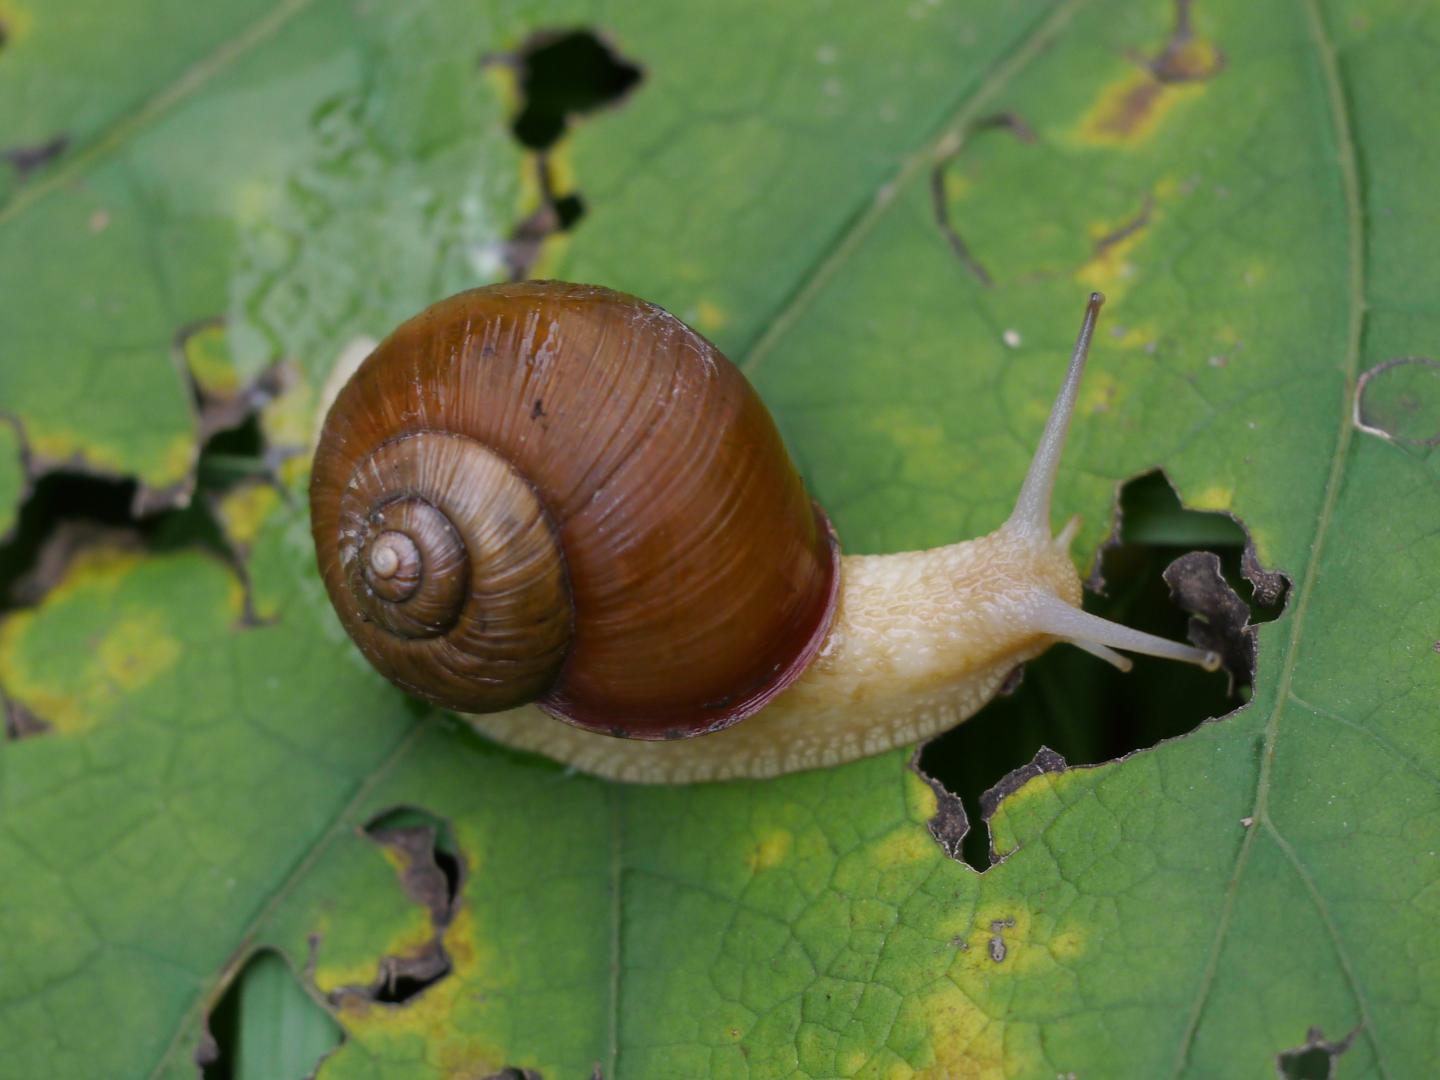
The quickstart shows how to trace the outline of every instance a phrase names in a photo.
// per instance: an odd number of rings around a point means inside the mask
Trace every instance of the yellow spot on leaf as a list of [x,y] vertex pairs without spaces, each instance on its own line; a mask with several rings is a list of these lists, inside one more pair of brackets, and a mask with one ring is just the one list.
[[0,25],[4,26],[6,34],[6,47],[12,47],[28,36],[33,24],[33,14],[26,8],[9,2],[0,2]]
[[198,453],[198,446],[191,432],[179,432],[169,440],[162,455],[160,480],[152,480],[151,483],[168,483],[177,482],[187,474],[194,464]]
[[[569,244],[569,231],[554,229],[544,236],[529,269],[531,278],[545,278],[555,273]],[[562,142],[547,153],[546,160],[551,194],[557,198],[562,198],[573,191],[575,186],[575,173],[567,142]],[[518,209],[522,220],[535,213],[543,204],[544,196],[538,180],[539,172],[532,154],[522,156],[520,183],[518,187]]]
[[[32,452],[44,461],[72,463],[103,473],[123,474],[134,471],[132,463],[116,448],[95,441],[93,437],[66,429],[49,429],[33,424],[27,431]],[[179,482],[191,468],[196,454],[196,444],[191,432],[176,433],[161,453],[158,463],[153,469],[141,469],[141,478],[152,487],[160,487]]]
[[75,594],[84,592],[111,593],[117,588],[125,577],[141,564],[142,556],[137,552],[101,547],[84,550],[71,562],[62,581],[47,594],[45,601],[47,607],[56,605]]
[[1272,542],[1267,530],[1252,526],[1249,533],[1251,542],[1254,546],[1258,560],[1263,566],[1274,566]]
[[562,197],[572,192],[578,183],[572,156],[568,149],[568,144],[562,142],[548,152],[547,161],[552,190],[557,197]]
[[237,221],[245,224],[262,225],[269,224],[275,219],[281,199],[281,189],[270,181],[248,180],[236,186],[234,197],[234,212]]
[[279,504],[278,492],[270,484],[256,482],[239,486],[230,490],[219,502],[218,511],[221,525],[226,535],[234,544],[247,547],[253,543],[270,514]]
[[728,321],[728,317],[723,310],[711,301],[702,299],[697,304],[695,310],[695,324],[697,329],[706,334],[713,334],[724,328]]
[[122,612],[65,665],[46,664],[45,649],[32,644],[31,637],[41,631],[42,622],[55,607],[70,602],[86,605],[103,604],[141,559],[136,554],[98,549],[78,558],[64,581],[51,591],[42,607],[18,613],[0,625],[0,680],[7,692],[62,734],[78,734],[92,729],[110,715],[121,692],[133,692],[145,686],[174,665],[181,654],[180,643],[168,632],[168,620],[163,612],[135,607]]
[[1233,489],[1221,486],[1213,486],[1198,493],[1189,499],[1186,504],[1189,508],[1197,510],[1228,510],[1232,507],[1234,495]]
[[167,632],[167,619],[158,612],[142,611],[118,620],[95,648],[102,675],[127,692],[132,692],[145,686],[174,665],[181,652],[180,643]]
[[125,462],[115,450],[84,440],[77,432],[60,429],[47,429],[33,423],[27,430],[31,450],[37,457],[56,462],[76,462],[100,471],[119,472],[123,470]]
[[[134,573],[163,563],[163,559],[115,549],[97,548],[78,556],[39,607],[20,612],[0,623],[0,682],[10,695],[61,734],[86,733],[110,717],[127,696],[144,689],[172,669],[182,659],[182,643],[174,631],[179,619],[204,617],[194,612],[185,613],[156,599],[143,600],[120,591]],[[228,577],[231,617],[239,616],[242,592]],[[167,557],[174,560],[194,560],[192,554]]]
[[1086,942],[1084,936],[1077,930],[1072,929],[1054,935],[1049,942],[1049,950],[1052,957],[1059,963],[1067,964],[1072,961],[1084,951]]
[[768,832],[764,835],[747,856],[747,863],[752,872],[774,868],[784,862],[793,847],[793,836],[789,831],[776,829]]
[[1154,186],[1154,196],[1159,201],[1172,201],[1184,191],[1180,180],[1175,177],[1162,177]]
[[912,770],[908,769],[904,772],[907,809],[912,821],[921,826],[927,825],[935,816],[938,810],[938,800],[934,790]]
[[1034,971],[1038,961],[1051,962],[1047,954],[1030,946],[1032,916],[1029,911],[1017,905],[1001,907],[990,905],[977,910],[964,935],[967,948],[958,951],[951,972],[957,977],[978,978],[987,981],[999,976],[1008,976]]
[[1011,819],[1025,809],[1027,803],[1037,800],[1054,801],[1056,789],[1070,782],[1071,773],[1043,773],[1026,782],[1004,800],[990,822],[992,833],[992,842],[996,851],[1005,852],[1013,848],[1016,842],[1010,826]]
[[205,394],[215,397],[232,397],[241,389],[241,380],[229,350],[227,333],[222,323],[212,322],[196,329],[185,338],[182,349],[185,361],[192,378]]
[[963,200],[971,193],[974,185],[969,176],[952,169],[945,172],[943,183],[946,200],[951,202]]
[[[501,1048],[488,1041],[461,1033],[455,1025],[454,1016],[464,1013],[473,1016],[490,998],[503,999],[501,992],[511,980],[506,975],[493,948],[478,941],[472,909],[462,904],[444,933],[443,942],[453,970],[399,1009],[358,998],[344,998],[339,1017],[348,1034],[360,1043],[392,1042],[411,1036],[427,1046],[441,1076],[487,1076],[507,1065],[530,1065],[509,1059]],[[372,980],[376,969],[371,963],[369,973],[361,982]],[[428,937],[428,917],[420,916],[426,924]]]
[[1154,134],[1167,114],[1182,101],[1199,96],[1206,87],[1205,76],[1219,67],[1220,57],[1211,44],[1195,39],[1171,53],[1166,64],[1167,79],[1163,81],[1148,69],[1134,71],[1106,87],[1082,119],[1080,126],[1080,141],[1092,144],[1115,146],[1131,146],[1144,141]]
[[923,452],[932,452],[943,448],[945,440],[944,429],[936,422],[922,420],[912,409],[892,407],[872,409],[869,418],[871,427],[886,436],[899,448],[906,451]]
[[1193,37],[1177,48],[1170,50],[1164,61],[1165,74],[1173,83],[1202,80],[1217,72],[1222,64],[1221,54],[1209,41]]
[[930,1080],[1004,1080],[1008,1077],[1028,1074],[1027,1070],[1011,1068],[1019,1063],[1007,1060],[1005,1025],[990,1018],[950,980],[941,980],[933,990],[903,1008],[903,1013],[915,1008],[928,1031],[931,1059],[917,1069],[898,1074]]
[[[284,381],[287,388],[265,406],[260,413],[260,424],[268,445],[279,450],[293,450],[311,446],[315,426],[322,418],[317,416],[316,391],[293,371]],[[295,486],[307,475],[311,464],[311,455],[307,453],[294,453],[285,457],[279,469],[280,479],[288,486]]]
[[482,73],[485,79],[490,85],[490,89],[500,99],[505,113],[512,115],[519,111],[521,103],[519,81],[516,76],[517,69],[510,63],[490,63],[482,66]]
[[1114,406],[1121,389],[1120,384],[1114,376],[1104,372],[1098,371],[1087,373],[1087,383],[1081,397],[1080,407],[1084,414],[1091,415],[1110,411]]
[[1158,332],[1152,324],[1143,324],[1138,326],[1126,327],[1123,333],[1118,336],[1112,336],[1108,339],[1109,343],[1128,349],[1141,349],[1155,344],[1158,339]]
[[[378,956],[403,957],[416,955],[428,945],[433,933],[428,911],[417,904],[402,925],[378,948],[376,955],[343,963],[333,961],[317,964],[314,973],[315,986],[323,993],[329,994],[343,987],[360,987],[370,985],[378,974]],[[328,920],[322,920],[315,931],[323,941],[328,926]]]
[[933,858],[936,851],[935,841],[927,831],[911,823],[907,823],[892,831],[873,845],[869,850],[875,867],[880,868],[911,864],[926,859]]
[[1123,294],[1124,289],[1134,277],[1137,270],[1131,256],[1159,215],[1154,199],[1149,199],[1141,210],[1124,220],[1094,223],[1089,230],[1094,252],[1076,274],[1076,282],[1089,289],[1103,291],[1111,295],[1112,300]]

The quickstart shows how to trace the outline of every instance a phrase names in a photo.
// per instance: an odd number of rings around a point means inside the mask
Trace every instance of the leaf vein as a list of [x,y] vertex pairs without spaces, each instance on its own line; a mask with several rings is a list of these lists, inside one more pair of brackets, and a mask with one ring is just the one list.
[[[1343,371],[1345,380],[1337,435],[1310,552],[1297,589],[1290,636],[1282,664],[1275,703],[1264,729],[1262,754],[1251,816],[1275,835],[1268,813],[1268,794],[1281,721],[1289,700],[1307,615],[1344,478],[1354,431],[1350,415],[1350,404],[1357,375],[1366,320],[1366,273],[1362,194],[1350,110],[1344,92],[1335,48],[1315,0],[1300,0],[1324,88],[1340,177],[1348,251],[1347,309],[1348,313]],[[1240,884],[1252,852],[1257,829],[1249,829],[1237,854],[1205,970],[1177,1051],[1172,1076],[1183,1074],[1218,967],[1220,954],[1229,929]],[[1373,1038],[1379,1074],[1388,1076],[1379,1042]],[[1363,1008],[1363,996],[1352,982]]]

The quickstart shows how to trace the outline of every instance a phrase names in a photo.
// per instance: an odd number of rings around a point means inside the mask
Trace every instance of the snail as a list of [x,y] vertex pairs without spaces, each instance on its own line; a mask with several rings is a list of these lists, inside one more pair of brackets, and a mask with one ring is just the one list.
[[1050,535],[1050,495],[1102,298],[1091,294],[1067,374],[1011,516],[990,535],[922,552],[842,556],[827,516],[809,497],[768,412],[742,374],[705,339],[659,307],[610,289],[550,281],[475,288],[440,302],[401,325],[373,351],[339,392],[325,418],[313,461],[310,500],[319,571],[341,622],[372,665],[407,693],[460,713],[488,737],[608,778],[662,784],[762,776],[841,763],[917,741],[966,719],[996,694],[1015,668],[1062,640],[1126,668],[1118,648],[1216,667],[1217,656],[1084,613],[1080,579],[1067,551],[1078,522]]

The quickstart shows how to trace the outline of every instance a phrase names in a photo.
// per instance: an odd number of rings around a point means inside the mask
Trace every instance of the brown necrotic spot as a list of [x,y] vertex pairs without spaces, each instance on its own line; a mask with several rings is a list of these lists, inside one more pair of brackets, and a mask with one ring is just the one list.
[[1404,357],[1386,361],[1367,370],[1359,379],[1354,406],[1354,423],[1363,431],[1392,441],[1419,446],[1440,445],[1440,361],[1424,357]]
[[1156,79],[1165,84],[1209,79],[1218,73],[1224,65],[1224,56],[1220,51],[1195,35],[1192,23],[1192,0],[1176,0],[1174,24],[1170,38],[1147,66]]
[[921,762],[921,751],[917,749],[910,759],[909,766],[932,791],[936,799],[936,811],[926,824],[932,836],[950,858],[961,860],[965,838],[969,832],[969,821],[961,798],[951,791],[942,783],[926,773]]
[[1189,639],[1194,643],[1221,656],[1222,666],[1230,675],[1232,693],[1237,681],[1243,685],[1252,685],[1258,649],[1255,630],[1250,621],[1251,609],[1224,578],[1219,557],[1214,552],[1191,552],[1172,562],[1162,574],[1177,605],[1191,614],[1188,630]]
[[1194,32],[1190,0],[1176,0],[1173,28],[1163,45],[1150,57],[1136,57],[1142,69],[1108,88],[1092,111],[1085,127],[1090,137],[1103,142],[1124,142],[1140,138],[1149,133],[1173,99],[1176,87],[1207,81],[1224,68],[1224,54]]
[[988,952],[991,960],[996,963],[1002,963],[1008,954],[1008,949],[1004,937],[1004,931],[1015,927],[1016,921],[1012,916],[1002,919],[992,920],[990,924],[991,935],[988,941]]
[[54,160],[64,153],[70,142],[69,136],[61,134],[41,143],[7,148],[0,150],[0,156],[12,165],[21,180],[27,179],[29,174]]
[[4,730],[6,738],[13,741],[45,733],[51,730],[51,724],[39,717],[23,704],[0,694],[0,708],[3,708],[4,722]]

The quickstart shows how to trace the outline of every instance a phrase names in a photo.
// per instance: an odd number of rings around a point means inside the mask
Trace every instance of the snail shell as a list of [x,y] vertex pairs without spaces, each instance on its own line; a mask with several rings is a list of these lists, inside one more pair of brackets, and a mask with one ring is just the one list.
[[532,281],[477,289],[444,300],[402,325],[360,366],[327,414],[315,457],[310,491],[313,533],[322,578],[342,623],[374,666],[405,691],[444,707],[471,713],[504,710],[526,702],[590,731],[660,740],[719,730],[759,710],[799,676],[819,648],[833,617],[839,578],[839,547],[824,513],[811,502],[764,405],[737,369],[704,339],[658,307],[606,288]]

